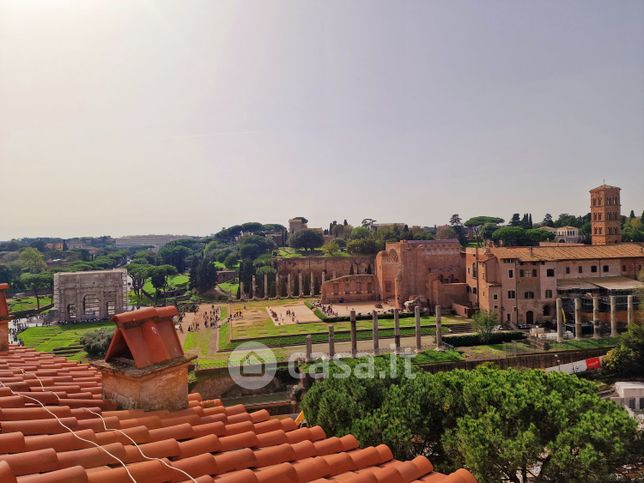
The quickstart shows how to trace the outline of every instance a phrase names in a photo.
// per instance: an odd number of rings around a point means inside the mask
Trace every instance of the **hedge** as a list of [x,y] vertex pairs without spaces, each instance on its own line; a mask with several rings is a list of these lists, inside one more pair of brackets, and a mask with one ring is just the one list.
[[487,341],[482,341],[480,334],[453,335],[443,336],[443,341],[450,345],[457,347],[472,346],[491,344],[495,344],[517,340],[525,339],[527,337],[525,333],[520,331],[506,331],[502,332],[496,332],[492,333]]

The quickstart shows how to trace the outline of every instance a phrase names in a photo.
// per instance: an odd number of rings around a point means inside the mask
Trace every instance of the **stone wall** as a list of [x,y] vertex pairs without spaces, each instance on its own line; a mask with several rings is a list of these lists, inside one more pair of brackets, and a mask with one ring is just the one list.
[[276,268],[279,279],[280,296],[286,296],[288,292],[287,284],[289,274],[291,278],[291,293],[299,296],[299,277],[302,277],[303,295],[311,295],[311,280],[313,284],[313,295],[320,294],[322,283],[331,279],[353,274],[365,274],[374,271],[374,257],[367,256],[330,257],[320,256],[312,256],[308,257],[286,258],[278,260]]
[[[464,253],[458,240],[411,241],[403,240],[399,242],[387,243],[385,250],[376,255],[376,273],[382,300],[389,300],[400,308],[408,300],[419,297],[431,305],[450,306],[452,302],[457,302],[450,297],[457,294],[458,302],[462,302],[461,291],[460,287],[449,293],[443,292],[442,287],[446,284],[465,283],[465,262]],[[433,286],[435,280],[441,283]]]
[[351,302],[372,301],[379,300],[379,296],[376,283],[376,276],[369,274],[363,274],[359,275],[350,275],[339,277],[327,282],[322,286],[321,303],[336,303]]
[[126,310],[128,301],[127,296],[127,271],[122,269],[115,270],[60,273],[54,274],[54,288],[53,292],[54,304],[54,309],[60,321],[88,320],[92,319],[103,320]]

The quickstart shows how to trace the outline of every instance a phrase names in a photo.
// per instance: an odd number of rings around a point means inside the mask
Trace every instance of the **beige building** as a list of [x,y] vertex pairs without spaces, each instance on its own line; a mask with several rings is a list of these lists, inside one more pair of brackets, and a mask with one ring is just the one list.
[[[474,307],[498,314],[499,320],[509,325],[552,321],[555,317],[555,299],[560,296],[570,300],[574,297],[595,294],[601,297],[603,315],[608,309],[608,296],[613,295],[620,296],[620,321],[626,321],[624,296],[644,290],[644,284],[637,279],[644,277],[644,246],[635,243],[594,246],[578,246],[500,247],[466,248],[466,275],[469,303]],[[583,318],[589,321],[592,308],[585,301]]]

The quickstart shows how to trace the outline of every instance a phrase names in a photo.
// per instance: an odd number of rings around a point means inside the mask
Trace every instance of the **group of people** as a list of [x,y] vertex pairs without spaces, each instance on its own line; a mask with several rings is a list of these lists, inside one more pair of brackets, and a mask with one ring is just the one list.
[[323,304],[318,302],[313,306],[317,308],[323,312],[326,316],[333,317],[337,317],[338,313],[337,312],[333,310],[333,306],[329,304]]
[[270,307],[267,308],[273,320],[276,325],[283,325],[289,317],[291,319],[291,323],[295,323],[295,324],[299,323],[294,310],[287,309],[285,313],[279,313],[274,310]]
[[[188,325],[187,331],[190,332],[198,331],[202,328],[217,328],[221,319],[221,308],[213,304],[210,309],[208,309],[201,313],[201,320],[195,320]],[[182,322],[185,314],[180,314],[178,327],[179,331],[183,333],[184,331]]]

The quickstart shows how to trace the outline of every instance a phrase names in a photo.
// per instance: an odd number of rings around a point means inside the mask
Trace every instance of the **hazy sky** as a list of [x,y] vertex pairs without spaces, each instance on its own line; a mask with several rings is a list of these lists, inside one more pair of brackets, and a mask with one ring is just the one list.
[[0,237],[167,233],[208,234],[235,223],[253,220],[286,224],[288,217],[307,216],[311,226],[325,226],[334,219],[358,223],[363,217],[427,225],[446,223],[452,213],[509,217],[514,212],[532,212],[536,222],[547,212],[587,213],[589,189],[605,181],[622,187],[623,212],[644,209],[644,0],[460,1],[293,0],[281,1],[108,0],[104,1],[0,0]]

